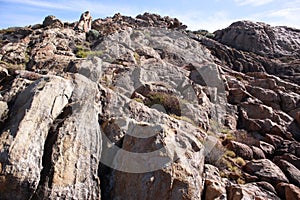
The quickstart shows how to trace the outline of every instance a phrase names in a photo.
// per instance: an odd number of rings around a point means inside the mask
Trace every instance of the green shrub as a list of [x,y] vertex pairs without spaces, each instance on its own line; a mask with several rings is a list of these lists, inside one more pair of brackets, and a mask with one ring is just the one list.
[[154,92],[156,93],[150,93],[148,97],[148,100],[144,103],[149,107],[151,107],[156,104],[163,106],[167,113],[168,114],[174,114],[178,116],[181,116],[180,105],[179,100],[176,96],[169,94],[158,92]]
[[210,38],[214,38],[216,36],[214,34],[209,32],[210,31],[199,29],[201,30],[193,31],[194,35],[195,34]]
[[132,99],[140,103],[144,103],[144,101],[140,98],[134,98]]
[[141,64],[140,55],[136,52],[134,52],[134,57],[137,64],[140,65]]
[[246,163],[244,159],[240,157],[238,157],[234,159],[234,162],[240,166],[244,166]]
[[195,126],[196,126],[196,123],[191,119],[185,116],[178,116],[174,114],[171,114],[170,116],[178,120],[185,121]]
[[76,57],[81,58],[87,58],[89,56],[100,56],[104,53],[101,51],[92,51],[88,49],[83,47],[84,46],[77,46],[76,51]]
[[225,156],[233,158],[237,157],[236,156],[235,152],[230,150],[227,150],[224,155]]

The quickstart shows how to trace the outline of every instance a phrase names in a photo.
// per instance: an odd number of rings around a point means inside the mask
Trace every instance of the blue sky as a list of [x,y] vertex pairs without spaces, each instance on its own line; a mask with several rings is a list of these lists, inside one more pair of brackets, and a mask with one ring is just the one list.
[[124,15],[135,16],[147,12],[159,14],[163,16],[167,15],[172,17],[176,17],[185,24],[192,30],[205,29],[211,31],[227,27],[233,22],[239,20],[263,21],[272,25],[286,25],[300,29],[300,0],[208,0],[203,1],[197,0],[131,0],[127,1],[123,0],[104,0],[100,1],[94,0],[50,0],[46,1],[40,0],[0,0],[0,28],[5,28],[13,26],[23,26],[33,24],[42,23],[43,19],[48,15],[54,15],[63,21],[73,22],[78,20],[82,12],[89,10],[94,19],[112,16],[118,12]]

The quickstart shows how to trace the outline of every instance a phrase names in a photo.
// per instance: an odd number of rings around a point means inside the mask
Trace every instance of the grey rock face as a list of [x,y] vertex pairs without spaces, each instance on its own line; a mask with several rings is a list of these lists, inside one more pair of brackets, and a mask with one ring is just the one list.
[[46,18],[43,25],[0,30],[0,199],[198,199],[277,199],[281,198],[296,199],[299,195],[299,159],[300,155],[299,130],[300,81],[299,70],[299,31],[284,27],[272,27],[261,23],[239,22],[224,30],[218,31],[215,38],[201,35],[201,31],[185,31],[185,26],[175,18],[167,17],[146,13],[135,18],[123,16],[119,14],[92,22],[92,28],[89,32],[91,19],[87,12],[79,23],[81,31],[74,30],[76,23],[62,23],[52,16]]
[[299,57],[300,43],[300,37],[299,30],[286,27],[272,27],[264,23],[255,23],[248,21],[239,21],[241,22],[236,22],[227,28],[216,32],[215,33],[216,40],[240,50],[248,51],[263,55],[284,56],[295,56]]
[[[53,122],[67,104],[73,90],[72,82],[59,77],[48,77],[36,81],[27,88],[20,94],[18,96],[14,105],[14,109],[10,113],[9,120],[7,124],[7,127],[1,135],[1,152],[0,156],[2,165],[2,174],[6,176],[4,184],[5,186],[3,193],[2,191],[3,198],[9,199],[13,197],[16,199],[25,199],[30,196],[32,191],[36,190],[40,177],[40,172],[42,169],[42,158],[44,150],[44,145],[49,131]],[[13,181],[14,185],[9,184]],[[9,191],[7,194],[5,191]]]

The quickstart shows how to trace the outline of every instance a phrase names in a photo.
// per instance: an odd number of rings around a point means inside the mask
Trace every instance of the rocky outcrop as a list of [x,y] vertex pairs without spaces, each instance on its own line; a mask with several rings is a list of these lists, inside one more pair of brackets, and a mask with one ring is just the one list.
[[274,163],[267,159],[262,159],[258,160],[254,160],[248,163],[244,166],[244,170],[249,173],[257,176],[263,181],[269,182],[270,183],[274,186],[281,182],[289,182],[285,175],[278,166],[274,164]]
[[81,16],[79,21],[75,28],[76,29],[81,30],[87,33],[88,32],[91,30],[92,24],[92,16],[91,16],[89,11],[85,11],[87,12],[84,12]]
[[299,30],[285,27],[273,27],[265,24],[245,21],[235,23],[226,29],[210,34],[204,31],[190,32],[178,19],[146,13],[135,18],[117,14],[112,17],[92,21],[90,14],[85,12],[78,23],[64,23],[52,16],[46,17],[42,25],[0,30],[0,199],[280,199],[299,199],[300,135],[299,108],[300,104],[299,47]]
[[145,13],[143,15],[139,15],[134,18],[126,16],[122,16],[119,12],[112,17],[108,17],[104,19],[95,19],[92,23],[92,29],[99,31],[102,35],[112,34],[112,33],[120,31],[125,29],[128,27],[134,28],[145,27],[155,27],[159,28],[178,29],[186,29],[187,27],[188,26],[182,24],[177,18],[171,18],[167,16],[165,17],[161,17],[160,15]]
[[260,22],[256,23],[249,21],[240,21],[234,23],[224,30],[216,31],[215,36],[216,40],[222,43],[235,48],[239,50],[243,50],[256,53],[264,56],[265,55],[273,56],[277,57],[282,56],[294,56],[298,57],[300,52],[298,50],[300,49],[299,34],[299,30],[281,26],[282,27],[271,27],[270,25]]
[[63,26],[64,26],[62,22],[54,16],[53,15],[49,15],[51,16],[48,16],[44,19],[43,24],[44,27],[55,28],[63,28]]
[[228,195],[228,199],[233,200],[252,199],[274,199],[278,200],[280,199],[276,194],[271,191],[262,187],[257,183],[247,183],[249,184],[241,185],[233,185],[227,188]]
[[9,117],[6,126],[1,135],[1,154],[0,154],[2,166],[2,183],[1,192],[4,199],[16,198],[17,199],[28,198],[37,187],[41,177],[40,173],[43,167],[42,162],[44,151],[44,144],[47,138],[51,125],[66,105],[73,91],[73,86],[70,80],[66,80],[59,77],[46,77],[34,82],[21,93],[18,96],[14,104],[14,109],[10,110]]
[[205,189],[203,194],[204,198],[205,199],[209,200],[216,199],[226,199],[227,195],[226,192],[226,188],[225,181],[223,181],[219,173],[219,171],[217,167],[210,165],[206,164],[204,168],[204,172],[205,184],[204,183]]

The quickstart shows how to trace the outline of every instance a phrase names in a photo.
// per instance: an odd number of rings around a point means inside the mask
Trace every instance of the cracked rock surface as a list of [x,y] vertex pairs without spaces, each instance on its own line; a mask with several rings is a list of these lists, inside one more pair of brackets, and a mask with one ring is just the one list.
[[90,15],[88,29],[78,29],[78,22],[64,23],[52,16],[45,17],[44,23],[21,28],[4,29],[0,32],[0,199],[6,200],[49,199],[133,199],[208,199],[299,199],[300,155],[300,54],[300,30],[284,27],[273,27],[266,24],[247,21],[236,22],[227,28],[210,34],[199,31],[189,31],[178,19],[146,13],[135,18],[124,16],[118,13],[112,17],[93,20]]

